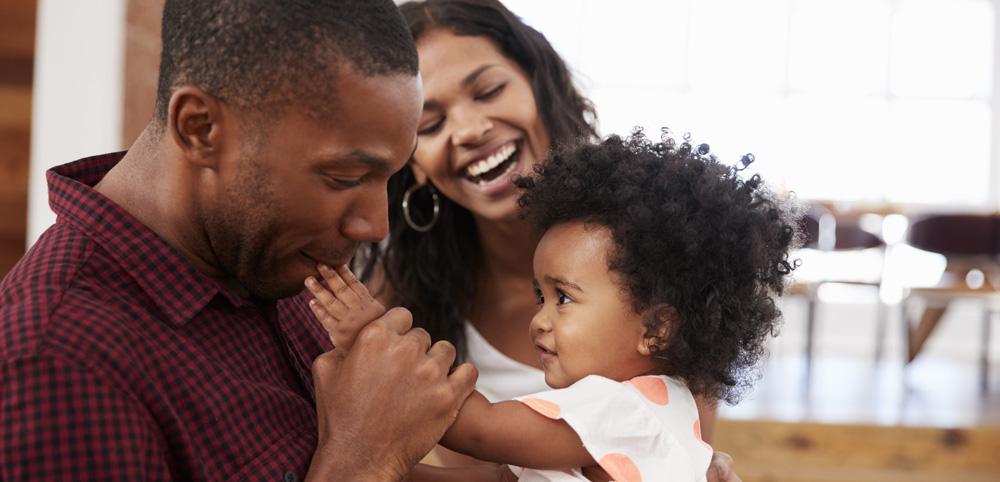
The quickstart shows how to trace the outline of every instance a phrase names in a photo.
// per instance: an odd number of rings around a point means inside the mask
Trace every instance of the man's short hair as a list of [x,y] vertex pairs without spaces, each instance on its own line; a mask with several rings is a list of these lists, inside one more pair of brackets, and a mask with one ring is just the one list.
[[170,98],[176,87],[194,84],[227,104],[248,113],[275,113],[289,105],[297,105],[318,116],[331,115],[335,105],[335,76],[340,66],[345,65],[366,76],[397,74],[416,75],[418,69],[417,52],[406,25],[392,0],[167,0],[164,7],[162,25],[162,52],[154,117],[165,126]]

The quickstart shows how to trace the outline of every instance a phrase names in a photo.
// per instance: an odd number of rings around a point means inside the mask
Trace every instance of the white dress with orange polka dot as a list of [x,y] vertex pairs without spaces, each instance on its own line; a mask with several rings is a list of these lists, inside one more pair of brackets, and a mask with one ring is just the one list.
[[[617,482],[664,481],[704,481],[713,451],[712,447],[701,440],[700,425],[696,402],[687,387],[681,381],[665,376],[643,376],[620,382],[591,374],[566,389],[551,390],[517,398],[524,404],[549,418],[565,420],[578,434],[587,449],[602,468]],[[519,476],[522,482],[587,480],[579,470],[559,471],[524,469]]]

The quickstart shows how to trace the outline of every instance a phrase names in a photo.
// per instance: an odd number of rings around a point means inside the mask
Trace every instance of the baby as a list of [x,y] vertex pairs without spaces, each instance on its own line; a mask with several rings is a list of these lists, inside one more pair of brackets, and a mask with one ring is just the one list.
[[[469,397],[440,444],[477,458],[511,465],[499,469],[504,480],[538,481],[579,480],[704,480],[713,449],[701,440],[698,414],[693,395],[734,403],[752,386],[767,336],[774,333],[781,316],[773,298],[781,294],[794,265],[787,256],[800,241],[797,206],[770,190],[757,175],[743,179],[738,172],[754,159],[745,155],[738,169],[720,164],[705,145],[678,144],[669,138],[654,144],[637,131],[628,139],[612,136],[602,143],[562,147],[535,169],[534,175],[518,179],[520,214],[543,233],[534,255],[534,287],[539,306],[529,330],[551,391],[493,404],[477,392]],[[385,311],[346,267],[319,267],[330,290],[311,278],[305,283],[316,298],[309,304],[337,347],[348,350],[362,327]],[[497,480],[496,472],[483,474],[483,480]]]

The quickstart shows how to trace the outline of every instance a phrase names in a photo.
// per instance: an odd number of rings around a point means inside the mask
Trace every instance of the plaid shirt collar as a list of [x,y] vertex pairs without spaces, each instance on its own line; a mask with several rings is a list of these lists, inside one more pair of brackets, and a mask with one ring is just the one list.
[[135,218],[123,208],[92,188],[125,156],[125,151],[86,158],[50,169],[47,173],[50,195],[50,207],[58,215],[57,223],[63,223],[89,233],[93,240],[103,246],[140,285],[174,324],[182,325],[205,307],[208,302],[219,293],[237,307],[252,306],[254,302],[241,297],[219,285],[213,278],[197,269],[153,231]]

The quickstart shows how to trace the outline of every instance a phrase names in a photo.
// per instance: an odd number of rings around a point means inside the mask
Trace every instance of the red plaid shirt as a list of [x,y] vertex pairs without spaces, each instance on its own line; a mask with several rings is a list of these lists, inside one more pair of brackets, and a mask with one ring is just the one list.
[[294,480],[304,475],[316,446],[316,421],[310,369],[313,358],[332,346],[319,324],[313,322],[302,297],[280,303],[257,304],[231,293],[191,265],[155,233],[92,188],[124,155],[117,153],[80,160],[48,171],[51,207],[59,217],[0,285],[0,480]]

